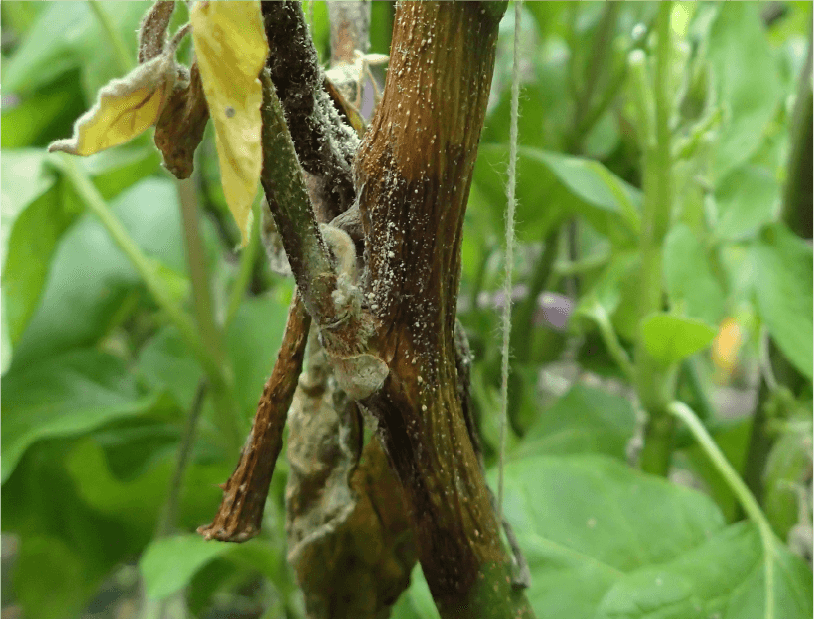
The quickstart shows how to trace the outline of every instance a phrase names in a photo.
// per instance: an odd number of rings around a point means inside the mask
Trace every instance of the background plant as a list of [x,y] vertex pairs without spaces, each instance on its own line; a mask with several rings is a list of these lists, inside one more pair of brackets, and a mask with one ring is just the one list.
[[[697,5],[527,3],[523,8],[517,269],[522,284],[515,309],[509,444],[504,507],[532,569],[531,601],[540,616],[665,616],[810,617],[810,570],[785,547],[810,550],[811,460],[811,247],[810,156],[810,5]],[[43,149],[52,140],[64,137],[104,83],[127,72],[135,62],[135,30],[147,7],[142,3],[4,3],[3,147],[3,531],[14,533],[18,551],[4,586],[31,617],[77,615],[102,590],[131,593],[143,584],[145,613],[175,604],[198,616],[220,606],[268,616],[303,613],[284,555],[282,460],[272,486],[262,538],[241,546],[206,544],[188,533],[209,518],[247,429],[281,337],[291,285],[269,272],[256,238],[238,255],[239,234],[224,204],[211,134],[202,144],[195,186],[180,187],[163,172],[149,138],[64,166]],[[474,348],[472,387],[487,464],[495,462],[499,379],[496,339],[506,144],[512,16],[503,18],[492,97],[467,211],[459,314]],[[703,423],[693,434],[712,437],[758,501],[762,517],[716,451],[702,448],[675,415],[688,416],[675,401],[685,401]],[[435,609],[417,571],[416,583],[394,611],[397,616],[431,616]],[[372,52],[388,53],[391,5],[373,3]],[[328,59],[328,25],[323,3],[314,3],[314,40]],[[773,606],[766,610],[766,560],[771,567]],[[557,329],[559,315],[571,312],[566,330]],[[179,4],[171,29],[187,20]],[[757,400],[731,406],[743,394]],[[673,483],[687,479],[701,491]]]

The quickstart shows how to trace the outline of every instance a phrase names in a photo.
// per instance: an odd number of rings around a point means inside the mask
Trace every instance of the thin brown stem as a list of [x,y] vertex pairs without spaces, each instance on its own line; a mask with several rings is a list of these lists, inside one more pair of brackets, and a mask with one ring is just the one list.
[[224,495],[217,513],[211,524],[199,527],[198,532],[207,539],[216,539],[221,541],[242,542],[252,538],[260,532],[264,507],[276,461],[282,447],[283,435],[288,409],[291,404],[301,370],[311,320],[299,296],[296,292],[290,308],[282,343],[272,373],[265,386],[259,402],[251,433],[242,451],[237,467],[223,487]]

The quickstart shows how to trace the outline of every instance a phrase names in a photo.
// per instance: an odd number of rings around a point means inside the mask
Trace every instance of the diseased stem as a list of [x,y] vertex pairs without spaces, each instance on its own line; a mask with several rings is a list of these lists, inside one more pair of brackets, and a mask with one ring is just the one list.
[[223,487],[224,496],[213,522],[198,528],[198,532],[207,539],[216,539],[221,541],[242,542],[252,538],[260,532],[264,507],[276,461],[282,447],[283,432],[289,407],[293,398],[302,366],[311,319],[306,311],[299,294],[295,292],[277,359],[259,402],[251,433],[241,453],[239,462],[235,470]]
[[[664,2],[659,5],[657,21],[657,40],[655,81],[653,92],[655,101],[653,133],[646,127],[643,135],[644,159],[644,192],[640,246],[641,259],[638,324],[648,315],[662,310],[662,243],[667,231],[672,207],[671,135],[668,122],[671,103],[669,88],[671,41],[670,17],[673,3]],[[669,468],[675,424],[673,419],[666,414],[665,407],[671,399],[669,372],[650,357],[639,336],[636,343],[635,358],[636,383],[639,399],[648,416],[641,458],[641,470],[660,475],[666,475]],[[640,94],[643,115],[648,116],[647,92]],[[646,75],[641,75],[642,87],[646,85]]]
[[331,294],[336,288],[336,276],[329,260],[326,248],[311,206],[303,175],[286,122],[279,98],[267,72],[263,71],[260,76],[263,87],[263,105],[261,109],[263,122],[263,147],[264,159],[261,179],[269,206],[281,238],[305,306],[320,326],[336,322],[335,309]]

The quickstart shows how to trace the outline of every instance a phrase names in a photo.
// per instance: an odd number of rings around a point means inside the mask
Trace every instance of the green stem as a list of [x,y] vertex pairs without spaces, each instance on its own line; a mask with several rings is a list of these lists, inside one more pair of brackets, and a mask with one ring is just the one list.
[[[582,140],[587,132],[601,115],[602,107],[607,105],[605,97],[598,108],[593,108],[592,104],[600,77],[605,70],[605,66],[610,55],[609,49],[621,5],[617,2],[608,2],[605,7],[601,22],[596,33],[584,89],[575,100],[574,132],[569,150],[576,154],[580,149]],[[594,119],[591,123],[585,123],[588,118]],[[614,90],[613,84],[608,90]],[[597,115],[596,110],[600,110]]]
[[621,344],[614,330],[609,317],[604,307],[600,303],[596,303],[594,310],[593,316],[599,327],[606,349],[623,372],[628,380],[632,382],[635,380],[635,374],[634,367],[627,353]]
[[194,313],[198,329],[203,345],[215,365],[207,371],[214,404],[218,415],[220,428],[226,437],[230,448],[237,450],[242,443],[242,439],[232,386],[231,373],[229,369],[229,361],[224,352],[223,337],[215,319],[208,275],[206,271],[206,258],[200,235],[196,184],[193,179],[177,181],[183,235],[191,283]]
[[544,242],[544,250],[535,268],[526,298],[519,304],[512,319],[512,340],[514,344],[514,353],[515,361],[519,364],[526,363],[529,359],[531,351],[532,337],[534,326],[534,318],[537,308],[538,297],[545,288],[550,279],[558,251],[559,229],[555,228],[546,235]]
[[[664,2],[659,5],[657,21],[657,43],[654,88],[654,124],[652,131],[646,127],[643,137],[643,175],[644,193],[640,245],[641,259],[638,324],[648,315],[662,310],[662,274],[661,247],[668,228],[672,206],[671,136],[668,122],[671,105],[669,89],[669,75],[671,44],[670,17],[673,3]],[[666,406],[672,398],[670,386],[671,370],[662,367],[648,354],[639,336],[636,343],[635,359],[636,385],[640,402],[648,414],[644,445],[641,456],[641,468],[648,472],[665,476],[668,472],[675,428],[674,420],[666,413]],[[640,102],[643,114],[647,114],[650,108],[646,89],[640,93],[643,98]],[[642,81],[641,88],[646,88],[646,75],[639,75]],[[631,69],[637,64],[632,62]]]
[[97,216],[113,240],[129,259],[142,279],[155,302],[166,314],[206,370],[210,372],[216,371],[216,366],[203,344],[192,320],[174,301],[160,277],[154,261],[145,255],[113,213],[109,209],[103,197],[84,171],[67,155],[61,155],[54,160],[66,176],[87,208]]
[[175,466],[169,488],[167,498],[157,525],[154,540],[170,534],[175,526],[176,516],[184,473],[189,462],[189,458],[194,441],[198,422],[207,389],[207,384],[205,380],[200,380],[187,419],[179,447]]
[[671,402],[667,408],[668,412],[685,423],[703,450],[720,473],[741,504],[747,515],[757,526],[764,551],[765,587],[765,619],[773,619],[774,613],[773,562],[777,540],[768,521],[762,511],[755,497],[730,463],[695,413],[683,402]]
[[90,7],[100,24],[111,44],[121,75],[129,73],[135,66],[135,61],[132,57],[120,33],[116,28],[110,17],[105,11],[98,0],[87,0]]
[[259,211],[255,204],[253,211],[254,215],[254,223],[250,240],[248,246],[242,250],[237,277],[233,283],[229,298],[224,326],[226,331],[236,315],[239,308],[243,300],[252,277],[260,243],[259,238]]

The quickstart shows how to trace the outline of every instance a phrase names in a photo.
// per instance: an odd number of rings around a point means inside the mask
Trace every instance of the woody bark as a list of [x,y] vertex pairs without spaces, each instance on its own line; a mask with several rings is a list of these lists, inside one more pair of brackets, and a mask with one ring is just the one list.
[[381,326],[375,346],[391,371],[382,389],[363,403],[378,418],[387,453],[408,497],[424,573],[442,617],[533,616],[524,595],[510,586],[510,558],[501,543],[497,523],[463,417],[455,365],[454,320],[460,269],[460,246],[464,213],[491,82],[500,10],[492,3],[407,2],[397,5],[390,62],[383,99],[356,157],[356,183],[365,238],[366,295]]

